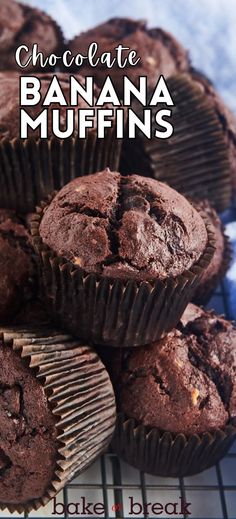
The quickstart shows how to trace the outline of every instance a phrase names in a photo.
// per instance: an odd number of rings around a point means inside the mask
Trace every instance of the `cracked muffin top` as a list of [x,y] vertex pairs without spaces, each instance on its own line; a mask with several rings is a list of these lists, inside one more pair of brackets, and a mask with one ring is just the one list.
[[35,272],[36,268],[34,264],[33,253],[30,243],[30,236],[26,228],[22,222],[13,211],[0,209],[0,270],[1,274],[0,279],[0,323],[9,322],[20,309],[22,304],[25,303],[31,299],[36,287]]
[[[20,70],[15,61],[15,51],[17,47],[23,44],[30,48],[34,43],[38,43],[38,50],[42,52],[47,56],[51,53],[58,53],[62,45],[62,35],[60,30],[56,24],[49,15],[33,7],[19,3],[13,0],[1,0],[0,5],[0,70],[16,69]],[[26,69],[27,72],[36,68],[30,65]]]
[[104,23],[78,35],[67,45],[74,56],[79,52],[86,55],[88,47],[92,42],[97,42],[100,56],[103,52],[111,52],[113,57],[115,54],[115,48],[120,44],[130,49],[123,52],[124,58],[130,50],[137,50],[137,57],[141,58],[138,64],[134,66],[126,66],[125,70],[120,69],[118,66],[114,66],[110,69],[105,68],[103,64],[99,64],[94,69],[85,63],[80,69],[85,76],[93,74],[98,85],[101,86],[108,75],[112,78],[114,85],[121,97],[123,97],[123,76],[126,75],[137,85],[139,76],[147,76],[149,87],[154,87],[160,75],[163,74],[166,78],[179,72],[188,70],[190,65],[188,54],[179,42],[169,33],[159,28],[148,29],[145,20],[134,20],[127,18],[113,18]]
[[1,367],[0,374],[0,502],[7,505],[14,504],[20,505],[42,497],[50,484],[55,471],[57,450],[56,439],[57,435],[55,418],[49,408],[44,390],[34,374],[23,362],[16,352],[14,352],[11,346],[5,345],[0,339],[0,363]]
[[40,225],[40,234],[43,242],[56,253],[86,271],[112,278],[142,280],[163,279],[169,276],[175,277],[191,267],[200,257],[204,251],[208,240],[207,232],[204,222],[199,214],[184,197],[166,185],[155,180],[135,175],[123,177],[117,172],[110,172],[108,169],[93,175],[77,178],[62,188],[45,210]]
[[184,313],[178,328],[169,333],[165,338],[149,346],[125,351],[115,351],[111,356],[105,351],[101,356],[111,376],[116,392],[118,409],[128,417],[133,418],[145,425],[176,433],[194,434],[209,431],[224,427],[230,419],[236,418],[236,329],[231,322],[227,321],[211,312],[206,312],[193,304],[189,304]]

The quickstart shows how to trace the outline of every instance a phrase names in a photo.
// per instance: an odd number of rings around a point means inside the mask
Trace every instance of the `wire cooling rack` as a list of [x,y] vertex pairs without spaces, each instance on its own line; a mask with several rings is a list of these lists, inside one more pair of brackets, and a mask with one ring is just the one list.
[[[98,460],[84,473],[69,484],[56,498],[56,506],[52,501],[45,507],[29,514],[11,514],[7,512],[0,512],[0,517],[50,519],[82,519],[103,517],[107,519],[116,518],[131,518],[155,519],[153,517],[183,519],[236,519],[236,443],[231,450],[219,464],[198,475],[184,478],[165,478],[155,477],[138,471],[129,465],[122,462],[113,453],[107,453]],[[150,513],[143,513],[144,503],[160,503],[165,507],[167,503],[179,503],[181,498],[186,502],[190,503],[189,509],[191,515],[181,514],[178,505],[178,514],[169,514],[176,510],[170,504],[167,508],[168,514],[164,512],[154,516]],[[227,318],[231,318],[226,287],[223,281],[208,306],[215,309],[219,314],[224,313]],[[84,515],[81,507],[83,497],[86,505],[91,504]],[[132,511],[130,497],[135,504]],[[104,508],[104,513],[101,512],[100,502]],[[76,513],[75,503],[79,505]],[[94,505],[98,506],[94,512]]]

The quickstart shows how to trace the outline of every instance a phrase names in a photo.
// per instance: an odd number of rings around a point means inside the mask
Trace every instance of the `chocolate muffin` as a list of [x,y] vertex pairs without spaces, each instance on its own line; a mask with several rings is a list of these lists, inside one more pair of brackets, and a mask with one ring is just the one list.
[[8,505],[21,505],[39,499],[44,495],[52,480],[55,476],[57,448],[56,443],[57,434],[56,427],[56,421],[50,409],[42,386],[33,373],[10,346],[5,344],[1,339],[0,344],[0,361],[1,365],[0,380],[0,503]]
[[[135,419],[145,425],[177,433],[192,434],[205,432],[224,427],[230,418],[236,417],[236,386],[234,378],[234,374],[236,367],[236,350],[235,346],[236,330],[232,324],[219,317],[193,306],[189,304],[178,327],[171,332],[157,344],[152,344],[145,348],[134,349],[123,353],[120,368],[118,362],[112,370],[120,374],[116,385],[119,410],[129,417]],[[109,362],[113,363],[113,356]]]
[[1,364],[0,383],[0,509],[8,508],[12,512],[29,512],[43,506],[73,478],[89,465],[109,445],[115,422],[115,408],[114,395],[109,377],[97,354],[88,346],[80,344],[69,336],[40,325],[40,327],[0,329],[0,360]]
[[[117,169],[119,162],[122,142],[116,139],[116,125],[114,120],[111,128],[106,128],[104,139],[97,138],[96,119],[94,123],[95,128],[89,128],[85,139],[78,137],[78,117],[76,111],[89,107],[82,98],[78,97],[78,105],[72,107],[75,112],[75,133],[71,138],[59,139],[53,135],[52,126],[52,110],[58,107],[60,115],[60,130],[64,131],[67,127],[67,111],[70,107],[53,104],[48,109],[48,139],[40,139],[40,129],[33,130],[29,128],[28,139],[19,139],[19,130],[20,113],[19,104],[19,75],[15,72],[0,72],[0,89],[1,93],[0,106],[0,207],[17,210],[23,214],[34,211],[37,204],[51,193],[60,188],[76,177],[98,171],[108,166]],[[53,73],[42,73],[37,75],[41,83],[41,102],[34,106],[27,107],[27,113],[34,119],[39,115],[43,108],[42,103],[53,77]],[[70,79],[68,74],[58,73],[57,77],[68,103],[70,102]],[[84,86],[84,78],[77,75],[76,79]],[[95,85],[94,90],[94,97],[97,98],[99,91]]]
[[202,213],[204,211],[207,215],[213,229],[215,240],[215,252],[209,265],[203,273],[199,284],[194,295],[193,301],[197,304],[205,304],[208,302],[219,283],[225,275],[229,267],[231,259],[231,246],[228,238],[224,231],[224,227],[214,208],[211,206],[207,200],[203,200],[202,202],[194,203],[194,208]]
[[[18,46],[23,44],[31,48],[35,41],[38,45],[38,50],[47,56],[52,53],[60,54],[63,47],[63,38],[61,30],[52,18],[48,15],[36,8],[25,5],[12,0],[1,0],[0,7],[0,70],[5,70],[16,69],[20,70],[15,60],[15,52]],[[33,67],[30,63],[25,70],[27,71],[39,69],[39,66]]]
[[[166,475],[184,475],[202,470],[220,458],[225,452],[225,444],[229,445],[228,440],[232,441],[231,433],[236,434],[236,428],[231,426],[236,424],[236,386],[235,381],[236,359],[236,329],[232,323],[227,321],[211,312],[207,312],[191,304],[188,305],[178,326],[157,343],[152,344],[147,347],[120,352],[115,356],[106,357],[105,362],[112,378],[116,393],[118,409],[120,413],[118,432],[114,440],[115,449],[129,461],[143,470]],[[128,438],[128,432],[136,428],[136,442],[141,441],[141,432],[137,432],[139,426],[145,427],[146,442],[139,460],[134,457],[134,449]],[[167,459],[161,451],[161,440],[167,431],[172,437],[172,446],[169,453],[167,467],[163,466],[163,459]],[[174,446],[175,440],[182,438],[182,445]],[[201,443],[200,456],[196,450]],[[151,451],[147,450],[151,444],[151,437],[153,442]],[[133,423],[130,428],[127,424],[131,419]],[[158,431],[158,438],[155,444],[154,438]],[[210,447],[209,453],[201,451]],[[157,460],[158,447],[160,450]],[[186,459],[186,450],[189,451]]]
[[[108,75],[111,77],[115,87],[120,96],[123,97],[123,76],[127,75],[133,82],[137,84],[139,76],[147,76],[149,86],[154,87],[158,79],[161,74],[168,77],[179,72],[188,70],[190,65],[188,55],[179,42],[169,33],[159,28],[148,29],[145,20],[134,20],[126,18],[114,18],[94,28],[82,33],[69,42],[68,47],[74,55],[81,53],[85,55],[90,44],[95,41],[98,45],[99,53],[108,52],[114,55],[115,47],[121,44],[125,47],[137,51],[137,56],[141,58],[139,62],[136,66],[127,66],[124,71],[117,66],[107,69],[101,64],[93,68],[86,64],[80,67],[84,75],[93,75],[98,85],[101,86]],[[127,56],[128,51],[124,51],[124,56]]]
[[152,341],[154,334],[160,335],[176,325],[194,291],[202,271],[208,264],[213,251],[211,236],[202,218],[186,199],[166,185],[137,175],[123,177],[117,172],[111,172],[107,169],[96,174],[76,179],[63,188],[49,203],[42,204],[32,223],[32,231],[35,248],[41,259],[42,279],[50,310],[56,320],[60,320],[69,330],[80,337],[113,346],[141,345]]
[[0,323],[9,322],[21,308],[23,304],[31,300],[36,291],[36,271],[33,250],[30,244],[30,237],[27,230],[22,221],[18,218],[14,212],[0,209],[0,269],[1,273],[0,280]]
[[87,272],[97,273],[107,277],[113,277],[121,279],[150,280],[158,278],[164,279],[170,276],[176,277],[191,266],[199,259],[207,244],[207,233],[205,225],[201,217],[181,195],[162,183],[135,175],[123,177],[118,173],[106,170],[95,175],[75,179],[60,191],[45,210],[40,227],[41,239],[58,255],[64,257],[75,265],[82,268]]

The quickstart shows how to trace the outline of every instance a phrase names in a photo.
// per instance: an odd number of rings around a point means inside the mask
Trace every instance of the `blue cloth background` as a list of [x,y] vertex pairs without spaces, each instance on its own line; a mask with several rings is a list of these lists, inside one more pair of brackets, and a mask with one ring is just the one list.
[[[28,0],[29,4],[36,5],[49,13],[56,19],[63,29],[66,38],[71,38],[80,32],[108,19],[115,16],[126,16],[144,19],[148,21],[149,26],[159,26],[173,33],[178,40],[189,50],[193,65],[208,75],[232,110],[236,113],[236,0],[98,0],[43,0]],[[228,234],[231,239],[234,250],[234,260],[225,280],[226,288],[229,294],[230,312],[231,317],[236,319],[236,213],[229,210],[224,216]]]

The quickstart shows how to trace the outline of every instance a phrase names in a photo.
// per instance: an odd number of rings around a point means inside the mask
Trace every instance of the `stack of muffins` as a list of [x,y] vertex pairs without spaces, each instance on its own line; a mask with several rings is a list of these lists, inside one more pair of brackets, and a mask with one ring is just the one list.
[[[109,445],[120,457],[142,470],[165,476],[184,476],[201,471],[218,461],[226,452],[236,437],[236,329],[232,323],[196,305],[206,303],[227,270],[230,260],[230,245],[216,211],[227,207],[232,196],[235,179],[235,129],[233,119],[208,80],[192,69],[187,53],[171,35],[159,29],[147,29],[145,22],[122,19],[113,19],[65,44],[61,31],[51,18],[37,10],[8,0],[2,0],[0,6],[0,84],[1,90],[0,115],[0,355],[2,368],[0,372],[0,508],[8,508],[11,512],[36,509],[45,504],[69,481],[92,463]],[[65,45],[75,53],[83,50],[95,39],[102,50],[110,51],[119,43],[135,48],[141,56],[140,67],[129,70],[134,83],[139,75],[148,75],[152,87],[161,73],[167,78],[175,99],[174,125],[176,130],[174,137],[164,143],[155,139],[147,142],[140,135],[134,142],[126,139],[118,147],[113,131],[109,129],[104,140],[97,140],[95,131],[90,130],[86,139],[44,140],[33,134],[27,140],[20,140],[18,133],[18,76],[12,57],[18,44],[38,42],[45,53],[62,51]],[[107,74],[104,68],[90,70],[86,67],[79,72],[96,77],[95,98]],[[111,69],[112,79],[122,99],[122,77],[120,69]],[[45,91],[54,72],[38,73]],[[60,78],[67,93],[68,74],[61,70]],[[41,107],[31,107],[33,116]]]

